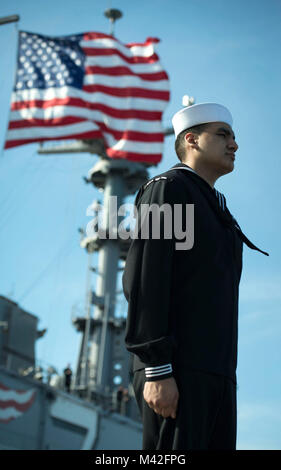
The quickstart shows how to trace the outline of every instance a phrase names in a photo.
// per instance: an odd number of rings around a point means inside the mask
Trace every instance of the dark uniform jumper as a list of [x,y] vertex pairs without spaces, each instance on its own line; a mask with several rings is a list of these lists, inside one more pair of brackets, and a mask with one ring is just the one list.
[[[137,195],[136,202],[139,219],[140,204],[183,204],[183,227],[185,223],[185,204],[194,204],[194,246],[187,250],[175,250],[175,235],[170,239],[163,239],[164,214],[160,215],[161,239],[133,239],[128,253],[123,279],[124,292],[128,302],[128,311],[125,342],[127,350],[134,354],[134,388],[143,421],[143,449],[178,449],[235,448],[236,436],[236,391],[238,296],[242,267],[243,241],[251,248],[261,251],[247,239],[227,208],[224,196],[213,188],[202,178],[186,165],[181,163],[142,186]],[[149,408],[142,396],[144,381],[159,380],[175,376],[179,391],[179,401],[176,419],[162,417]],[[228,410],[229,416],[223,411],[223,407]]]

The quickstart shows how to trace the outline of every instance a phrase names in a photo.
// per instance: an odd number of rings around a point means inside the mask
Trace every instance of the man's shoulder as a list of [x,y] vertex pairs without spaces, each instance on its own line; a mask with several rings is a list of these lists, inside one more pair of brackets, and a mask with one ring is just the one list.
[[159,185],[166,184],[173,185],[178,183],[179,181],[183,181],[182,178],[181,171],[178,169],[173,167],[157,175],[150,178],[147,182],[142,185],[142,187],[144,190],[150,186],[150,185],[161,184]]
[[147,181],[140,187],[136,197],[136,204],[142,200],[149,200],[160,197],[166,199],[166,197],[169,199],[174,199],[174,197],[180,198],[185,196],[188,192],[189,186],[189,181],[187,178],[183,178],[181,171],[175,168],[170,168],[170,169],[152,177]]

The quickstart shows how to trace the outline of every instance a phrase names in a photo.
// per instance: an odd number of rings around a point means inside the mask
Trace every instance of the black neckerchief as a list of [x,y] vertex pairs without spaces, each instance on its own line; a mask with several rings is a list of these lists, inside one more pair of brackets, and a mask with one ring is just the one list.
[[[232,215],[225,204],[224,210],[219,203],[218,198],[216,194],[216,190],[211,187],[203,178],[193,171],[187,170],[192,168],[187,165],[182,163],[180,163],[173,166],[169,171],[178,170],[181,175],[191,179],[197,183],[201,191],[205,196],[213,209],[217,214],[222,222],[232,230],[236,232],[239,236],[242,241],[250,248],[258,251],[268,256],[270,255],[266,252],[261,250],[257,247],[246,237],[235,218]],[[181,171],[180,167],[185,167],[188,169],[186,170],[184,169]]]

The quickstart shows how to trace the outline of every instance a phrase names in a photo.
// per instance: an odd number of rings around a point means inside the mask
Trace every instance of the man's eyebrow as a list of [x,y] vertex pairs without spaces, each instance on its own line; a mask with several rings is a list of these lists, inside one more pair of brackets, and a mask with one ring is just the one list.
[[222,127],[218,129],[217,128],[217,132],[223,131],[224,132],[228,135],[232,135],[234,140],[235,140],[235,135],[234,133],[229,131],[227,128]]

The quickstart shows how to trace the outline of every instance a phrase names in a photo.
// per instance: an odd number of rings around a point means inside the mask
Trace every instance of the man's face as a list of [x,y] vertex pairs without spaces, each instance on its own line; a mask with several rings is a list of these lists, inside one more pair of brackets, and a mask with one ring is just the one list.
[[232,128],[228,124],[221,122],[216,122],[212,123],[209,123],[207,128],[198,137],[199,154],[200,162],[204,164],[218,174],[222,175],[233,171],[234,167],[235,153],[238,148]]

